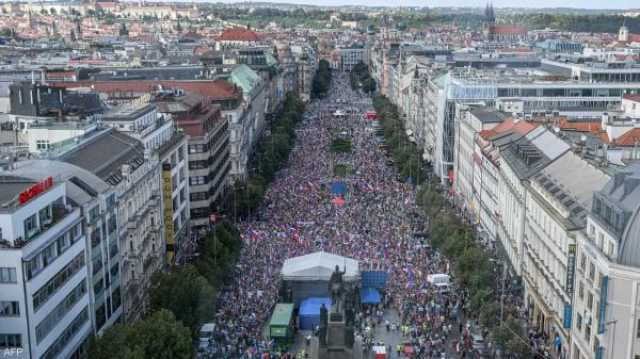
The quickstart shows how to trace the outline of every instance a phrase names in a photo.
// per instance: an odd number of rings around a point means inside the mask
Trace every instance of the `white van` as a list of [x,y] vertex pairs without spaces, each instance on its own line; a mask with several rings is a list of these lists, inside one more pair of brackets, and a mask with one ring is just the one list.
[[447,274],[442,273],[438,274],[432,274],[428,275],[427,280],[430,284],[437,288],[437,290],[443,292],[443,291],[447,291],[449,290],[450,282],[450,276]]
[[202,325],[202,326],[199,332],[199,339],[198,350],[202,352],[207,351],[210,346],[211,340],[213,337],[215,327],[215,323],[206,323]]

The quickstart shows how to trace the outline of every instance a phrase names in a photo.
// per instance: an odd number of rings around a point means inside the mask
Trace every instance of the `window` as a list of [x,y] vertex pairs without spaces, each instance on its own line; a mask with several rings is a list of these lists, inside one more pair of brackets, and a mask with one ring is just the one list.
[[58,337],[51,345],[44,354],[41,358],[44,359],[53,359],[58,357],[58,355],[68,344],[89,319],[88,313],[88,309],[86,306],[71,323]]
[[638,319],[637,322],[636,334],[636,338],[640,339],[640,319]]
[[52,219],[51,206],[46,206],[48,207],[42,208],[39,212],[40,225],[45,225],[51,223]]
[[602,250],[603,248],[603,246],[604,236],[602,232],[599,232],[597,238],[597,243],[598,248]]
[[37,343],[40,343],[64,317],[72,309],[76,303],[80,301],[87,291],[85,281],[83,280],[49,313],[46,316],[36,327],[36,339]]
[[47,266],[52,263],[57,256],[56,251],[56,243],[52,243],[52,244],[45,248],[42,253],[43,266]]
[[190,200],[193,201],[198,201],[207,200],[209,196],[208,192],[195,192],[190,194]]
[[19,309],[19,302],[15,301],[0,301],[0,317],[14,316],[18,316],[20,314]]
[[19,334],[0,334],[0,349],[15,348],[21,348],[22,346],[21,335]]
[[98,331],[102,328],[106,321],[106,316],[105,307],[106,306],[102,305],[96,310],[95,314],[96,318],[96,324]]
[[109,258],[111,258],[111,259],[117,255],[119,251],[118,250],[118,246],[116,242],[113,242],[110,247],[110,251]]
[[17,283],[16,270],[15,268],[5,267],[0,267],[0,283],[4,284],[13,283]]
[[26,237],[30,238],[36,232],[38,228],[36,215],[35,214],[31,216],[24,220],[24,227],[26,235]]
[[593,302],[594,298],[592,293],[588,293],[587,300],[587,306],[590,311],[593,307]]
[[101,242],[101,238],[100,233],[98,228],[91,233],[91,240],[92,248],[94,248],[100,244]]
[[586,258],[585,254],[583,254],[581,255],[580,264],[580,268],[583,272],[585,270],[586,266]]
[[579,298],[582,300],[584,300],[584,286],[582,281],[579,281],[578,290]]
[[99,216],[99,208],[100,207],[96,206],[89,210],[89,221],[90,223],[94,223],[98,220]]
[[190,185],[201,185],[206,183],[206,177],[204,176],[191,176],[190,179]]
[[57,249],[58,253],[62,253],[68,249],[71,245],[71,242],[68,234],[64,234],[59,237],[56,241]]
[[184,150],[183,146],[180,146],[178,149],[178,159],[179,161],[183,161],[184,159]]
[[116,311],[120,306],[121,304],[121,300],[120,287],[117,288],[112,291],[112,311]]
[[591,335],[591,325],[585,325],[585,327],[584,338],[587,344],[590,343]]
[[33,306],[36,311],[61,287],[76,273],[84,266],[85,262],[84,253],[80,253],[59,272],[37,291],[33,296]]
[[45,151],[49,149],[50,143],[48,140],[37,140],[36,143],[36,149],[39,151]]
[[594,263],[590,263],[589,275],[589,279],[592,281],[594,280],[595,276],[595,267]]
[[117,263],[113,265],[110,270],[111,277],[117,277],[119,273],[119,267],[118,263]]
[[94,294],[97,295],[101,293],[103,291],[104,287],[104,283],[103,279],[100,279],[94,286]]
[[577,315],[576,322],[576,328],[579,330],[583,329],[582,328],[582,316],[579,312]]

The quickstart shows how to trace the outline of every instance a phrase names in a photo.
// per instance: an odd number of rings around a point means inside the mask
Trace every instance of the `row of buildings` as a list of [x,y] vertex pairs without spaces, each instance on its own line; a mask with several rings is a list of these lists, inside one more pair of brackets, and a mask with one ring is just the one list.
[[139,67],[46,68],[26,69],[11,68],[0,71],[0,78],[7,86],[5,113],[0,115],[2,159],[0,178],[0,350],[10,350],[17,358],[74,358],[84,356],[87,340],[115,323],[131,323],[144,315],[148,306],[148,290],[154,273],[187,260],[196,252],[197,240],[207,233],[219,210],[225,191],[234,181],[244,181],[249,173],[249,161],[260,137],[280,108],[288,92],[308,99],[316,61],[314,52],[306,45],[281,43],[271,46],[256,42],[257,34],[245,29],[232,29],[218,38],[219,46],[203,55],[200,64],[187,66]]
[[530,328],[545,336],[559,358],[640,358],[640,302],[637,298],[640,281],[639,245],[640,183],[640,63],[636,56],[640,51],[624,26],[618,37],[605,46],[586,43],[578,47],[554,34],[530,33],[519,27],[496,24],[489,7],[485,32],[475,40],[462,39],[463,47],[444,46],[425,36],[420,39],[383,27],[380,34],[369,39],[369,68],[382,93],[398,106],[408,138],[417,144],[425,162],[429,164],[467,220],[475,226],[483,240],[497,248],[514,282],[509,293],[523,297]]

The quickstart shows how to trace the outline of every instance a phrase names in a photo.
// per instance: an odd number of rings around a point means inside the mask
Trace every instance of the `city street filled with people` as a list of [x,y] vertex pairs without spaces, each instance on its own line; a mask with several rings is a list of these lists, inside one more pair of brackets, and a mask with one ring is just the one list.
[[[471,332],[463,318],[462,311],[465,299],[463,292],[452,287],[438,291],[428,285],[427,276],[434,273],[449,273],[449,263],[422,241],[423,237],[414,235],[422,230],[422,218],[416,205],[415,188],[409,181],[403,183],[379,146],[380,141],[372,129],[372,121],[365,119],[363,112],[373,109],[368,96],[352,90],[346,76],[334,75],[331,90],[326,98],[311,102],[307,107],[303,122],[297,130],[296,144],[287,163],[270,186],[261,209],[250,219],[239,224],[244,245],[231,282],[222,289],[217,302],[215,348],[215,357],[242,358],[261,357],[272,350],[272,344],[261,333],[278,298],[280,270],[285,259],[321,250],[360,260],[360,271],[381,270],[389,273],[381,305],[365,308],[356,317],[356,341],[363,352],[361,357],[369,357],[371,346],[383,344],[388,349],[389,357],[411,357],[428,358],[463,357],[473,346]],[[352,143],[351,152],[337,153],[330,151],[331,139],[336,133],[349,135]],[[335,179],[347,183],[346,193],[337,200],[329,188]],[[401,342],[386,342],[374,333],[397,333]],[[333,169],[338,163],[348,169],[344,177],[337,177]],[[345,116],[333,116],[336,110],[344,111]]]

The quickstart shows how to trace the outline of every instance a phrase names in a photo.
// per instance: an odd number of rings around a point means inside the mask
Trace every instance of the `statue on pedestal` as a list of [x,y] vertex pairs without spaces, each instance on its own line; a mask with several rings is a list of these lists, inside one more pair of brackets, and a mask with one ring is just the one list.
[[336,265],[335,270],[332,274],[329,281],[329,293],[330,293],[333,306],[335,312],[340,312],[340,305],[342,304],[343,288],[343,276],[346,272],[346,268],[344,271],[340,271],[338,265]]

